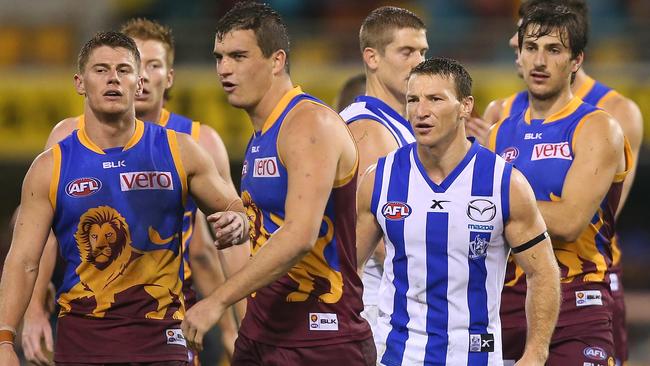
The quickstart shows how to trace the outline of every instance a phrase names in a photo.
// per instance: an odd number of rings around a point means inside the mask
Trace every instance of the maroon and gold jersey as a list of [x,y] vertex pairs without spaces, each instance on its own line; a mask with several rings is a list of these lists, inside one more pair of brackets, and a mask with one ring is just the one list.
[[[359,315],[363,308],[361,297],[362,285],[356,271],[356,253],[355,230],[356,213],[355,202],[357,170],[356,166],[345,179],[335,182],[323,216],[318,238],[312,250],[284,276],[249,296],[247,311],[240,331],[247,337],[262,343],[287,347],[305,347],[341,343],[371,338],[369,326]],[[248,145],[242,173],[242,196],[250,222],[252,253],[256,253],[283,224],[285,215],[285,203],[287,192],[288,173],[277,150],[277,138],[286,115],[299,103],[323,104],[315,98],[304,93],[296,87],[284,96],[269,117],[261,131],[254,134]],[[304,128],[309,128],[309,121],[304,121]]]
[[[529,107],[511,115],[495,125],[489,140],[490,148],[512,163],[527,177],[538,201],[553,201],[561,196],[565,177],[573,162],[575,137],[591,114],[606,113],[576,97],[562,109],[545,120],[531,120]],[[608,271],[611,265],[613,256],[612,244],[615,233],[615,218],[626,170],[616,175],[592,220],[576,241],[570,243],[553,240],[554,251],[560,267],[563,299],[558,326],[573,324],[610,315],[612,298],[610,293]],[[508,265],[502,298],[501,313],[503,327],[517,327],[526,325],[525,310],[526,280],[522,269],[514,264],[511,258]],[[627,170],[631,165],[631,155],[627,141],[625,151]]]

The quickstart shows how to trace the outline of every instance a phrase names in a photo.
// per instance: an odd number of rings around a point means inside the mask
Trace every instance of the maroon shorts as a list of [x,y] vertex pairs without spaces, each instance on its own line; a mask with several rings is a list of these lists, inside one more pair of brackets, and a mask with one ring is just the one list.
[[280,347],[261,343],[248,338],[240,333],[235,343],[235,348],[231,366],[287,366],[298,365],[321,366],[343,365],[358,366],[375,366],[377,357],[374,342],[372,337],[365,340],[343,343],[310,347]]
[[181,361],[161,361],[159,362],[148,362],[140,363],[136,362],[134,363],[98,363],[100,364],[92,363],[93,364],[85,363],[64,363],[56,362],[55,365],[58,366],[187,366],[191,364]]
[[[551,340],[549,357],[546,364],[550,366],[560,365],[565,366],[602,365],[614,366],[614,349],[611,319],[589,321],[581,324],[556,327]],[[526,337],[526,328],[503,328],[502,333],[502,346],[504,360],[517,360],[522,356]]]

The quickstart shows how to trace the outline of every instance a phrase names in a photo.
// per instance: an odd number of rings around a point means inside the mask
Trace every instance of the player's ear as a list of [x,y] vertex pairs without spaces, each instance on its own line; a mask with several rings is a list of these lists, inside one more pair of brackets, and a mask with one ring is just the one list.
[[83,80],[83,77],[79,74],[75,74],[74,77],[74,85],[76,90],[79,95],[84,95],[85,97],[86,91],[85,93],[85,88]]
[[168,72],[167,73],[166,78],[167,84],[165,89],[168,89],[172,87],[173,86],[175,73],[173,68],[170,68]]
[[470,118],[474,105],[474,100],[473,96],[470,96],[466,97],[461,100],[460,113],[460,119],[466,120]]
[[367,68],[373,71],[377,69],[378,68],[379,58],[380,57],[379,53],[376,49],[369,47],[365,47],[362,53],[362,56],[365,64]]
[[572,72],[574,73],[578,71],[584,61],[584,52],[580,52],[573,60],[572,58]]
[[141,96],[143,91],[144,83],[144,79],[143,77],[138,75],[137,78],[136,90],[135,95],[137,96]]
[[280,49],[276,51],[271,55],[271,56],[273,63],[273,74],[278,74],[284,71],[287,60],[287,55],[285,51],[286,50]]

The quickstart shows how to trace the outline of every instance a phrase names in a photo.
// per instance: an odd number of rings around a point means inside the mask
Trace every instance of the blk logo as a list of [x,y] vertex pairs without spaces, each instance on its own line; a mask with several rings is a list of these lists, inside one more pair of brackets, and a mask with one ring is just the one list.
[[431,207],[429,208],[436,210],[434,209],[439,209],[444,210],[444,208],[442,205],[443,203],[447,203],[451,201],[445,200],[437,200],[433,199],[432,201],[433,203]]
[[108,162],[103,162],[102,165],[103,169],[117,168],[122,167],[126,167],[125,161],[123,160],[118,160],[120,161]]
[[524,138],[524,140],[537,140],[542,138],[542,133],[525,133]]

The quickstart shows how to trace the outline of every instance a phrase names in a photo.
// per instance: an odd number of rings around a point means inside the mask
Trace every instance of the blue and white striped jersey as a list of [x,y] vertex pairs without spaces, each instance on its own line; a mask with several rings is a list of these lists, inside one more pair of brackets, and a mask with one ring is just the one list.
[[[380,99],[370,96],[359,96],[346,108],[340,113],[341,117],[345,120],[348,125],[356,121],[364,119],[373,120],[384,126],[394,137],[399,147],[415,142],[414,134],[409,122],[396,111]],[[377,305],[379,286],[383,272],[382,266],[371,257],[365,265],[362,279],[364,287],[363,296],[364,305]],[[373,321],[370,326],[374,326]]]
[[378,344],[378,360],[385,365],[502,365],[502,360],[499,312],[501,292],[509,248],[505,242],[503,230],[509,215],[509,186],[512,166],[474,141],[472,146],[462,161],[439,185],[431,181],[417,155],[416,144],[405,146],[379,160],[375,178],[371,209],[383,231],[386,248],[386,258],[379,293],[379,315],[375,338]]

